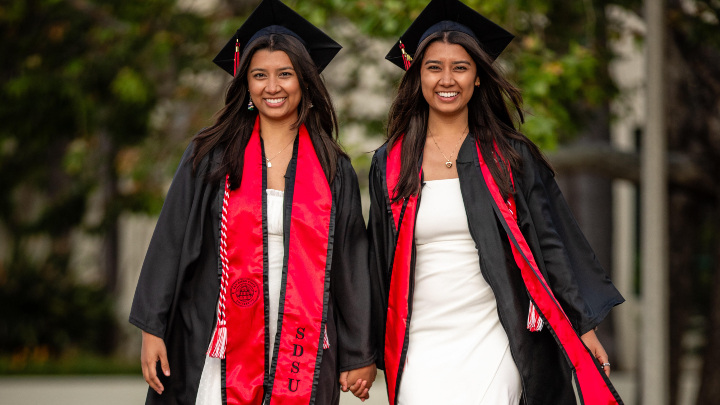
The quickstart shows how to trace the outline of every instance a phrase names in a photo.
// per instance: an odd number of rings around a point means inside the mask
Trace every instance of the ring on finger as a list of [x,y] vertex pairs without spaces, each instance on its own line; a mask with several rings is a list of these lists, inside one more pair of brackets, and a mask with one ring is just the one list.
[[602,366],[603,370],[605,367],[609,367],[610,365],[610,363],[606,363],[608,362],[602,364]]

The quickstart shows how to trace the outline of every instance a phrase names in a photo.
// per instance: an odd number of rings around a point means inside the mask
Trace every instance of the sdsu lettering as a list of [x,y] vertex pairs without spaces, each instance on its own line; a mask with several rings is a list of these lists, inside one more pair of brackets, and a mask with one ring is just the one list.
[[[292,392],[297,392],[300,381],[299,379],[288,378],[288,390]],[[293,357],[300,357],[304,354],[304,349],[302,345],[294,342],[293,347]],[[296,340],[303,340],[305,336],[305,327],[298,327],[295,336]],[[298,361],[293,361],[291,365],[291,373],[296,374],[300,372],[300,367],[301,363]]]

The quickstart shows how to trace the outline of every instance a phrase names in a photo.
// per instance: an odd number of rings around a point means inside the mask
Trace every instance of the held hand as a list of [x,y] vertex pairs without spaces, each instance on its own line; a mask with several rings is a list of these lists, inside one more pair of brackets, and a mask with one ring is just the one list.
[[141,362],[143,375],[145,380],[153,390],[160,394],[165,390],[156,373],[157,368],[156,365],[159,359],[163,372],[165,376],[170,376],[170,370],[167,355],[166,347],[163,339],[143,331],[142,336]]
[[[585,344],[590,350],[595,358],[601,365],[606,364],[609,364],[608,356],[602,345],[599,341],[596,335],[594,330],[592,330],[581,336],[581,338]],[[603,369],[608,377],[610,376],[610,365],[605,365]]]
[[369,398],[369,391],[376,377],[377,371],[376,366],[373,364],[368,366],[358,369],[341,373],[340,378],[341,389],[345,392],[350,391],[363,402]]

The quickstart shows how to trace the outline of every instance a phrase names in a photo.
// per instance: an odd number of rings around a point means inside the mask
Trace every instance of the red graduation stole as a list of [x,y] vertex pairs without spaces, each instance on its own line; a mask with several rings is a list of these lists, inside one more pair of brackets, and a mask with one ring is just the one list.
[[266,336],[266,318],[264,253],[263,198],[263,164],[258,118],[244,154],[243,174],[239,189],[230,192],[226,181],[222,223],[220,252],[223,270],[218,308],[218,328],[208,353],[212,357],[225,358],[225,392],[228,404],[260,405],[264,402],[271,404],[309,404],[314,395],[317,375],[322,353],[323,329],[325,322],[330,261],[328,249],[331,245],[330,227],[332,212],[332,197],[330,188],[305,126],[300,126],[297,164],[290,221],[289,252],[285,259],[287,272],[285,284],[282,288],[279,319],[282,324],[279,343],[274,347],[277,354],[276,367],[272,367],[272,352],[266,356],[267,342],[276,336]]
[[[609,405],[618,403],[604,378],[598,363],[583,343],[564,312],[538,268],[530,249],[516,222],[515,202],[512,196],[506,201],[503,197],[495,181],[480,152],[479,145],[476,145],[482,176],[493,198],[494,207],[501,215],[500,219],[507,231],[514,259],[521,271],[522,277],[531,298],[531,308],[528,318],[528,330],[539,330],[537,316],[538,312],[554,332],[555,339],[565,352],[573,367],[577,378],[579,392],[585,405]],[[407,350],[406,337],[408,330],[408,309],[410,294],[411,257],[417,208],[417,195],[390,204],[398,235],[393,263],[389,295],[385,342],[385,368],[390,404],[396,404],[398,380],[404,366],[401,362]],[[389,196],[393,196],[399,178],[401,163],[402,137],[389,150],[386,165],[386,182]],[[533,311],[533,302],[537,310]]]

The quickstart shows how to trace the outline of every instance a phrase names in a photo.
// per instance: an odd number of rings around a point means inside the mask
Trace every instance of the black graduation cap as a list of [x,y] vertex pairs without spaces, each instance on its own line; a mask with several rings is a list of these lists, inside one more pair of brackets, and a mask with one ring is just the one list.
[[259,37],[275,33],[280,34],[290,35],[300,40],[306,48],[320,72],[329,64],[342,47],[323,32],[279,0],[263,0],[214,59],[213,62],[232,75],[234,74],[234,61],[236,44],[239,44],[239,52],[242,53],[243,48]]
[[512,40],[515,36],[458,0],[432,0],[405,32],[386,56],[387,60],[404,69],[408,66],[403,59],[403,50],[411,56],[415,54],[419,44],[431,34],[441,31],[458,31],[466,33],[479,42],[484,50],[494,61]]

